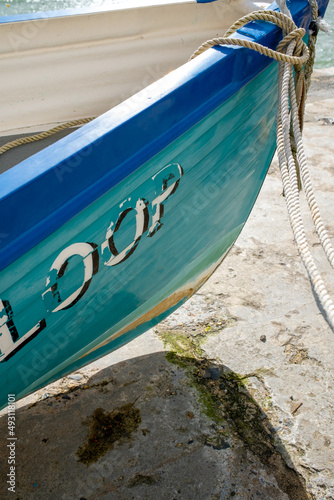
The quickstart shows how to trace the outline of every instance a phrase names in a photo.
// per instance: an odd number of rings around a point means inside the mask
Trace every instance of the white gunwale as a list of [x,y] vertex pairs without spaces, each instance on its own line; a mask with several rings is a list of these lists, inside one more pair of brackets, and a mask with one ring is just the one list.
[[44,130],[58,123],[75,119],[99,115],[123,101],[130,96],[142,91],[150,84],[186,62],[194,50],[205,40],[222,34],[237,19],[257,6],[246,1],[236,0],[229,3],[222,0],[206,3],[178,0],[157,1],[149,4],[146,0],[135,6],[135,2],[117,4],[111,9],[75,15],[37,15],[30,21],[31,15],[18,16],[21,20],[9,20],[0,24],[1,35],[0,58],[1,77],[0,84],[0,135],[5,136],[20,133]]

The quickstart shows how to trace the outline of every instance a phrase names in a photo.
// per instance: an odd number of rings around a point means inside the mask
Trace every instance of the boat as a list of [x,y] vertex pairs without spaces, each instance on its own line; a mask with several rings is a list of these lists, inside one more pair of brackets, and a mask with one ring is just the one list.
[[[276,148],[275,127],[278,96],[278,64],[269,57],[242,47],[217,46],[188,61],[193,51],[204,41],[224,32],[223,22],[230,24],[255,6],[248,3],[215,1],[203,4],[187,0],[141,0],[116,4],[109,10],[93,12],[88,9],[4,17],[0,19],[1,115],[1,143],[71,120],[99,116],[13,166],[9,151],[1,156],[0,207],[1,215],[0,238],[0,339],[1,407],[7,406],[9,394],[17,400],[122,346],[158,323],[174,311],[201,287],[220,264],[238,237],[257,198]],[[272,23],[254,21],[239,29],[237,36],[275,49],[282,37],[282,31]],[[307,29],[312,20],[308,2],[291,0],[288,5],[297,25]],[[319,1],[319,12],[324,16],[327,0]],[[31,145],[17,148],[19,156]],[[275,3],[267,8],[279,10]]]

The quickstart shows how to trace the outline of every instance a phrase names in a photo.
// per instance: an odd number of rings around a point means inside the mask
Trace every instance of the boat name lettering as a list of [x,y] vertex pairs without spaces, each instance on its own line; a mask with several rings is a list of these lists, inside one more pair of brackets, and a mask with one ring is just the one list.
[[[164,167],[151,178],[154,183],[156,197],[151,201],[152,213],[151,222],[148,208],[149,202],[143,198],[138,198],[134,205],[130,196],[118,206],[120,210],[116,222],[112,220],[106,232],[105,240],[101,243],[100,252],[104,266],[116,266],[128,259],[135,251],[143,235],[147,232],[147,237],[153,237],[162,226],[161,220],[164,214],[164,204],[171,195],[176,191],[183,173],[182,167],[175,162]],[[46,290],[41,294],[47,313],[53,313],[73,307],[84,295],[88,290],[94,276],[98,273],[100,266],[99,246],[92,242],[78,242],[70,245],[62,250],[51,265],[46,281]],[[0,299],[0,362],[7,361],[25,345],[39,334],[47,325],[44,318],[23,335],[18,332],[14,322],[12,306],[9,301]],[[84,270],[82,284],[73,292],[66,296],[61,289],[61,283],[72,257],[81,257]],[[117,249],[115,242],[115,234],[121,230],[123,221],[130,212],[134,214],[136,227],[134,239],[124,249]]]

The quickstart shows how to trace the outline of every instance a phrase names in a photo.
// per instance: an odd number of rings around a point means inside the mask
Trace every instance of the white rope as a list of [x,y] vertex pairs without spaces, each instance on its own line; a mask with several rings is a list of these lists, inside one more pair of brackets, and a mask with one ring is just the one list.
[[[287,7],[285,0],[278,0],[282,12],[270,11],[262,11],[254,12],[238,21],[225,33],[224,37],[210,40],[201,45],[191,58],[195,57],[212,46],[222,44],[237,45],[252,49],[275,59],[279,64],[279,99],[277,117],[277,151],[286,201],[291,225],[298,250],[321,308],[330,327],[334,331],[334,303],[327,291],[323,280],[318,270],[308,244],[301,214],[299,195],[299,183],[300,175],[314,225],[324,252],[330,264],[334,267],[334,250],[321,218],[319,209],[316,202],[311,182],[302,140],[302,130],[306,93],[310,83],[314,60],[316,35],[318,30],[326,27],[318,15],[318,8],[316,0],[309,0],[312,10],[312,29],[309,33],[309,41],[307,49],[302,39],[306,31],[297,28]],[[283,30],[284,37],[275,51],[246,40],[228,37],[236,30],[251,20],[262,20],[273,22]]]
[[[316,202],[310,177],[309,170],[304,150],[296,91],[296,85],[291,65],[280,61],[279,77],[280,81],[279,86],[280,92],[277,119],[277,150],[283,185],[290,221],[299,253],[306,269],[315,294],[319,300],[320,306],[330,327],[334,331],[334,303],[328,292],[309,248],[301,215],[298,184],[298,176],[300,172],[305,193],[314,225],[324,252],[330,264],[334,269],[334,250],[321,218],[319,208]],[[294,156],[291,145],[291,129],[297,153]],[[295,42],[288,47],[288,52],[293,53]],[[316,22],[318,10],[313,8],[314,21]]]
[[[306,237],[300,209],[297,170],[297,166],[291,149],[290,132],[290,121],[289,98],[291,103],[291,114],[293,123],[294,131],[300,131],[297,105],[295,95],[295,87],[292,70],[291,66],[282,63],[280,66],[280,87],[282,91],[280,98],[279,109],[277,119],[277,149],[284,190],[290,221],[296,242],[301,258],[308,273],[311,283],[329,323],[332,329],[334,326],[334,304],[328,293],[309,249]],[[313,221],[318,212],[312,211]],[[300,146],[300,137],[298,137],[298,149]],[[300,158],[300,151],[297,151],[298,160]],[[303,171],[305,166],[303,163]]]
[[281,12],[288,16],[288,17],[292,18],[291,13],[287,6],[286,1],[287,0],[276,0],[276,2]]
[[[308,48],[302,40],[306,30],[297,27],[293,21],[285,0],[278,0],[281,12],[267,10],[254,12],[240,19],[225,33],[224,37],[209,40],[200,46],[190,59],[194,58],[211,47],[223,44],[240,46],[252,49],[277,60],[279,64],[279,101],[277,117],[277,151],[287,207],[294,236],[300,255],[309,276],[310,281],[329,325],[334,331],[334,303],[327,291],[309,248],[302,219],[299,198],[299,173],[303,185],[315,228],[325,254],[330,264],[334,269],[334,250],[322,221],[312,186],[302,140],[302,129],[306,92],[310,83],[310,77],[313,68],[315,43],[318,28],[328,32],[327,24],[318,16],[318,8],[316,0],[309,0],[312,10],[312,19],[313,27],[309,34]],[[255,20],[262,20],[274,23],[283,30],[284,37],[275,50],[247,40],[229,37],[238,29],[249,22]],[[91,121],[93,117],[66,123],[46,132],[7,143],[0,148],[0,154],[18,145],[38,140],[64,129]],[[295,67],[295,78],[293,73]]]
[[[302,65],[306,63],[309,57],[309,51],[307,46],[302,40],[306,31],[302,28],[298,28],[290,17],[280,12],[268,10],[261,10],[255,11],[241,18],[227,30],[223,37],[215,38],[204,43],[191,55],[190,60],[196,57],[213,46],[222,45],[234,45],[252,49],[262,54],[270,57],[278,61],[282,61],[287,62],[293,65]],[[273,50],[260,44],[244,39],[230,38],[230,35],[234,33],[240,28],[250,22],[260,20],[271,22],[275,24],[283,30],[287,34],[279,44],[276,50]],[[285,48],[292,40],[296,40],[296,54],[292,55],[287,54]]]

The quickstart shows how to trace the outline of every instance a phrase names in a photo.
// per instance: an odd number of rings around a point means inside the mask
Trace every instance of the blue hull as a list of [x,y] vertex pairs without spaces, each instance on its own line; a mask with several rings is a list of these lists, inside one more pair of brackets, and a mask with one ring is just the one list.
[[[10,221],[6,219],[0,232],[6,236],[1,254],[0,315],[0,369],[2,378],[0,404],[5,406],[9,392],[19,398],[123,345],[160,321],[182,304],[204,283],[220,263],[238,236],[250,213],[265,177],[275,149],[278,67],[266,57],[240,49],[216,48],[150,87],[144,103],[137,104],[134,112],[131,99],[98,119],[2,175],[0,209],[13,215]],[[259,24],[258,39],[275,45],[280,36],[276,28]],[[307,10],[304,5],[298,14],[301,19]]]

